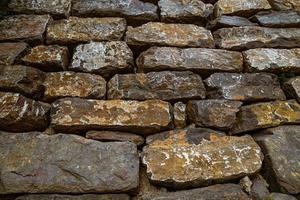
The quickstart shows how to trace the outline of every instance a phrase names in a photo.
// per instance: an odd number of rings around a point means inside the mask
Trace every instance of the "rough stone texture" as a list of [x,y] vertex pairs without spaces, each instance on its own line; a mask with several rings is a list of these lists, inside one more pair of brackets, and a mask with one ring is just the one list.
[[21,54],[25,50],[26,50],[28,46],[26,43],[21,42],[19,43],[0,43],[0,65],[11,65],[15,63]]
[[186,108],[186,104],[185,104],[181,102],[178,102],[174,104],[174,124],[176,128],[184,128],[186,126],[187,122],[186,123],[187,119]]
[[252,72],[267,72],[278,73],[289,72],[300,73],[300,48],[292,49],[276,49],[261,48],[257,49],[251,49],[244,52],[244,60],[245,62],[246,70]]
[[155,99],[159,99],[169,101],[183,100],[194,99],[201,99],[205,98],[205,89],[204,85],[200,76],[191,72],[180,72],[164,71],[162,72],[150,72],[146,74],[141,73],[133,74],[115,75],[108,83],[108,91],[107,98],[110,99],[138,100]]
[[240,1],[232,0],[219,0],[215,5],[214,9],[215,15],[215,16],[228,15],[232,15],[243,16],[247,17],[251,16],[259,11],[272,9],[271,8],[271,7],[268,1],[269,0],[238,0]]
[[200,0],[160,0],[158,3],[160,10],[161,21],[172,22],[195,23],[201,25],[205,25],[206,19],[207,18],[213,13],[213,5],[204,3]]
[[279,193],[271,193],[268,198],[268,200],[297,200],[296,198],[290,195]]
[[134,191],[138,185],[139,162],[136,145],[128,142],[106,143],[90,140],[75,135],[59,134],[51,136],[35,132],[27,133],[7,133],[1,132],[0,137],[0,147],[1,153],[0,158],[1,180],[0,193],[78,193],[94,193],[125,192]]
[[251,189],[252,182],[248,176],[243,177],[241,180],[240,178],[239,185],[241,185],[244,191],[248,194],[250,193]]
[[300,47],[300,29],[294,28],[272,28],[253,26],[246,26],[244,27],[240,27],[226,28],[220,29],[214,32],[214,36],[217,47],[234,50],[244,50],[254,48],[260,48],[264,47],[271,48],[291,48]]
[[139,0],[112,0],[108,1],[98,0],[74,0],[72,8],[72,14],[79,16],[95,16],[102,17],[106,16],[115,17],[124,17],[131,21],[135,22],[140,21],[138,22],[154,21],[158,20],[157,7],[155,4],[145,3]]
[[273,11],[269,12],[261,12],[252,17],[252,19],[260,24],[260,25],[268,27],[281,27],[285,28],[290,27],[295,27],[299,28],[300,26],[300,16],[297,12],[293,11],[278,11],[276,12]]
[[95,99],[101,99],[105,98],[106,92],[106,81],[101,76],[97,75],[89,74],[85,73],[65,72],[55,72],[51,73],[47,73],[44,83],[45,90],[43,100],[48,101],[52,101],[60,98],[67,97],[77,97]]
[[214,40],[212,35],[210,31],[202,27],[196,25],[188,24],[169,24],[158,22],[150,22],[138,27],[133,28],[132,26],[127,27],[126,37],[125,39],[128,44],[133,45],[139,46],[150,45],[168,46],[189,47],[201,47],[214,48]]
[[51,17],[48,15],[16,15],[12,16],[9,16],[5,17],[1,22],[0,20],[0,41],[23,41],[33,43],[41,43],[43,40],[43,35],[46,29],[47,24],[51,21]]
[[229,16],[223,15],[214,20],[209,23],[208,27],[212,29],[228,28],[232,27],[247,26],[255,26],[258,24],[252,22],[246,18],[237,16]]
[[142,102],[134,101],[110,100],[87,100],[76,98],[67,98],[56,101],[52,105],[51,115],[52,119],[51,123],[54,129],[64,132],[72,132],[88,130],[101,129],[128,131],[143,134],[147,134],[161,131],[170,128],[172,124],[172,113],[171,105],[166,102],[158,100],[151,100]]
[[251,187],[250,196],[255,200],[266,200],[268,197],[270,193],[268,189],[268,184],[263,178],[261,175],[257,175],[252,181],[252,185]]
[[93,194],[73,195],[69,195],[51,194],[34,194],[30,195],[25,195],[17,198],[14,200],[130,200],[130,198],[128,195],[124,194]]
[[[50,109],[50,105],[38,101],[32,100],[21,95],[16,93],[8,93],[0,92],[0,129],[8,131],[17,132],[39,130],[43,130],[47,127],[49,122],[48,118],[48,114]],[[5,178],[1,174],[1,179]],[[0,194],[1,192],[1,185],[0,187]],[[0,151],[3,152],[3,150]],[[3,179],[2,182],[3,184]]]
[[34,0],[36,1],[28,0],[11,0],[8,6],[10,10],[11,10],[18,13],[23,13],[30,14],[34,13],[39,14],[49,14],[54,15],[60,17],[68,17],[71,7],[71,0]]
[[272,74],[262,73],[247,73],[243,74],[231,73],[215,73],[205,80],[206,85],[208,90],[207,94],[209,98],[223,98],[229,100],[235,100],[249,102],[261,101],[276,100],[285,100],[285,96],[281,88],[276,76]]
[[187,109],[188,117],[191,122],[196,124],[196,126],[205,127],[215,128],[225,130],[231,128],[234,123],[236,119],[236,114],[239,110],[239,109],[242,104],[243,103],[238,101],[220,100],[214,100],[208,99],[210,100],[199,100],[189,101],[187,105]]
[[47,31],[47,43],[52,44],[54,43],[59,44],[70,44],[82,42],[87,42],[92,40],[95,41],[120,40],[125,32],[126,26],[126,20],[122,18],[86,18],[70,17],[66,19],[55,21],[48,26]]
[[109,42],[91,42],[87,44],[78,45],[73,56],[72,62],[69,68],[70,70],[81,71],[100,74],[105,77],[109,77],[117,73],[121,73],[128,72],[132,71],[132,67],[134,62],[133,55],[130,49],[125,42],[119,41],[113,41]]
[[268,129],[262,132],[266,135],[258,139],[259,143],[261,146],[266,157],[265,171],[267,172],[266,176],[269,180],[268,181],[273,191],[281,191],[285,193],[296,194],[300,192],[300,160],[299,156],[300,144],[300,126],[282,126]]
[[37,67],[44,71],[51,71],[66,70],[69,63],[69,52],[67,47],[64,47],[56,45],[52,45],[48,46],[41,45],[33,48],[22,58],[22,61],[27,65],[32,65]]
[[265,128],[272,127],[285,124],[294,124],[300,122],[300,105],[294,100],[289,100],[287,101],[277,101],[261,103],[243,106],[240,108],[240,112],[237,115],[237,119],[236,123],[232,129],[230,134],[235,134]]
[[97,140],[105,142],[114,141],[118,141],[122,142],[127,141],[131,142],[139,146],[143,145],[144,141],[144,138],[141,136],[134,134],[126,132],[112,131],[88,131],[86,134],[86,138],[90,139]]
[[291,10],[300,11],[300,4],[298,0],[269,0],[270,4],[272,5],[273,9],[278,10]]
[[290,79],[286,81],[283,85],[283,88],[287,96],[294,99],[297,99],[298,102],[300,102],[300,77],[298,76],[296,77],[290,78]]
[[21,65],[11,65],[3,66],[5,65],[0,66],[0,90],[21,93],[27,96],[37,98],[41,96],[44,90],[43,83],[45,76],[43,72],[39,70],[34,68]]
[[229,72],[241,72],[243,68],[243,58],[241,53],[232,51],[213,49],[196,48],[192,48],[182,49],[174,47],[151,47],[151,48],[142,53],[138,58],[137,61],[138,70],[141,72],[171,70],[181,71],[190,70],[197,73],[201,74],[210,74],[216,72],[222,71]]
[[226,136],[223,134],[209,129],[197,128],[199,129],[174,130],[154,135],[147,137],[147,145],[143,148],[142,159],[143,164],[147,166],[147,172],[150,180],[154,183],[168,187],[175,188],[182,188],[202,186],[216,182],[221,182],[245,176],[256,172],[261,168],[263,156],[259,147],[250,136],[235,137],[233,136]]

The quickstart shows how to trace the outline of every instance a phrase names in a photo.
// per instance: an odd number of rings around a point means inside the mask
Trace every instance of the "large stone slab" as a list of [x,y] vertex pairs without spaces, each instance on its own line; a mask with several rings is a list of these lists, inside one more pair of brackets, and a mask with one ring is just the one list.
[[45,134],[35,132],[27,133],[9,133],[1,132],[0,137],[0,149],[2,153],[0,157],[1,180],[0,193],[4,194],[13,193],[97,193],[130,192],[136,189],[138,185],[139,162],[136,145],[128,142],[121,142],[103,143],[96,141],[86,139],[77,135],[58,134],[50,136]]
[[19,13],[34,14],[32,13],[41,14],[49,14],[54,15],[60,17],[68,17],[71,9],[71,0],[34,0],[36,1],[28,0],[11,0],[8,6],[10,10],[15,11],[13,12]]
[[146,165],[149,179],[154,183],[168,187],[175,188],[185,188],[196,187],[214,183],[226,181],[242,177],[246,175],[255,173],[261,168],[263,155],[259,147],[250,136],[234,137],[236,136],[225,136],[223,133],[214,131],[210,129],[199,128],[181,130],[179,129],[154,135],[147,137],[147,145],[143,148],[142,159],[143,164]]
[[285,124],[295,124],[300,123],[300,105],[294,100],[290,100],[286,101],[277,101],[261,103],[253,104],[240,107],[240,111],[237,115],[237,120],[231,131],[231,134],[236,134],[249,131],[253,131],[259,129],[265,128],[272,127]]
[[273,9],[278,10],[291,10],[300,11],[300,4],[298,0],[271,0],[269,1],[273,8]]
[[259,24],[253,23],[248,19],[244,17],[236,16],[231,16],[223,15],[209,22],[208,27],[208,28],[213,29],[228,28],[232,27],[247,26],[256,26]]
[[64,132],[74,132],[99,129],[103,129],[127,131],[143,134],[147,134],[161,131],[169,128],[172,124],[172,113],[171,105],[166,102],[158,100],[152,100],[140,102],[136,101],[110,100],[87,100],[76,98],[65,98],[57,101],[52,104],[51,117],[52,119],[51,124],[54,129]]
[[263,72],[280,73],[289,72],[300,73],[300,48],[292,49],[275,49],[263,48],[260,48],[256,49],[251,49],[244,52],[243,51],[245,66],[246,66],[246,70],[250,72]]
[[109,42],[91,42],[87,44],[83,44],[76,47],[75,52],[73,55],[72,63],[69,67],[70,70],[87,72],[100,74],[105,77],[110,77],[115,74],[118,73],[131,72],[134,64],[133,54],[130,49],[125,42],[119,41],[113,41]]
[[258,101],[281,100],[285,100],[286,98],[281,88],[276,76],[272,74],[262,73],[246,73],[242,74],[232,73],[215,73],[205,80],[206,85],[208,90],[207,94],[209,98],[223,98],[229,100],[234,100],[250,102]]
[[196,25],[188,24],[169,24],[158,22],[150,22],[134,28],[130,26],[127,28],[126,37],[125,39],[128,44],[132,45],[141,46],[145,46],[145,45],[149,46],[153,45],[166,46],[191,47],[201,47],[214,48],[214,40],[210,31],[202,27]]
[[75,97],[95,99],[101,99],[105,98],[106,92],[106,81],[101,76],[92,74],[85,73],[65,72],[54,72],[52,73],[48,73],[43,84],[45,88],[44,97],[43,95],[43,100],[48,101],[53,101],[60,98],[67,97]]
[[283,88],[287,96],[293,99],[297,99],[298,102],[300,102],[300,77],[298,76],[291,78],[285,82],[284,81]]
[[0,22],[0,41],[24,41],[32,43],[41,43],[43,40],[43,35],[46,30],[47,24],[51,21],[51,17],[48,15],[16,15],[12,16],[8,16],[6,17],[1,21]]
[[124,194],[90,194],[76,195],[72,195],[52,194],[30,194],[32,195],[27,195],[21,196],[15,199],[16,200],[130,200],[130,198],[128,195]]
[[209,74],[221,71],[230,72],[241,72],[243,69],[243,58],[241,53],[231,51],[214,49],[196,48],[188,48],[184,49],[173,47],[152,47],[141,54],[137,59],[137,64],[139,72],[160,71],[165,70],[180,71],[184,71],[189,70],[201,74]]
[[87,42],[92,40],[95,41],[120,40],[122,37],[126,29],[126,20],[122,18],[86,18],[70,17],[66,19],[55,21],[48,26],[47,31],[47,43],[52,44],[54,43],[59,44],[70,44],[83,42]]
[[169,101],[183,100],[194,99],[201,99],[205,98],[205,89],[204,85],[200,76],[191,72],[180,72],[165,71],[161,72],[155,72],[131,74],[126,74],[122,75],[118,74],[113,77],[108,83],[108,90],[107,99],[141,100],[152,99],[159,99]]
[[0,65],[13,65],[18,59],[22,52],[27,49],[28,45],[26,43],[20,42],[18,43],[0,43]]
[[49,120],[48,116],[50,108],[50,105],[45,103],[33,100],[16,93],[10,93],[0,92],[0,128],[3,130],[15,132],[30,131],[37,130],[42,131],[48,126]]
[[293,48],[300,47],[300,29],[294,28],[272,28],[253,26],[247,26],[243,27],[239,27],[227,28],[220,29],[214,32],[214,36],[217,47],[226,49],[237,50],[243,50],[255,48],[260,48],[264,47],[269,48]]

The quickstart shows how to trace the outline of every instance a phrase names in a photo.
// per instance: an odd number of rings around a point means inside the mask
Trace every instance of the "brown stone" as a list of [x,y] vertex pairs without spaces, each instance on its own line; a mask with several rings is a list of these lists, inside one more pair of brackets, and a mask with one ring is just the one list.
[[122,75],[118,74],[113,77],[108,83],[108,93],[107,95],[108,99],[140,100],[155,99],[159,99],[169,101],[181,100],[196,99],[201,99],[205,98],[205,89],[204,85],[200,76],[191,72],[180,72],[165,71],[161,72],[150,72],[146,74],[141,73],[133,74],[126,74]]
[[20,94],[14,93],[10,93],[0,92],[0,128],[3,130],[15,132],[30,131],[37,130],[41,131],[47,128],[49,122],[48,115],[50,109],[50,105],[48,104],[33,100],[25,97]]
[[174,130],[157,134],[147,137],[147,145],[143,148],[142,157],[142,162],[147,168],[147,173],[150,180],[154,183],[164,186],[178,189],[202,186],[216,182],[222,182],[238,178],[255,173],[261,168],[263,155],[259,147],[250,136],[234,137],[236,136],[225,136],[223,133],[214,131],[210,129],[199,128],[193,129]]
[[125,41],[130,45],[143,46],[148,45],[146,46],[152,45],[167,46],[190,47],[201,47],[214,48],[214,40],[210,31],[202,27],[196,25],[188,24],[169,24],[158,22],[150,22],[134,28],[130,26],[127,29]]
[[15,199],[16,200],[130,200],[130,198],[128,195],[124,194],[89,194],[73,195],[53,194],[31,194],[27,195],[21,196]]
[[65,72],[54,72],[52,73],[47,73],[44,83],[45,90],[43,100],[48,101],[53,101],[60,98],[67,97],[75,97],[95,99],[104,99],[106,94],[106,81],[101,76],[97,75],[89,74],[85,73]]
[[286,194],[278,193],[271,193],[268,198],[268,200],[297,200],[294,196]]
[[300,102],[300,77],[298,76],[296,77],[290,78],[290,79],[285,82],[284,81],[283,88],[287,96],[294,99],[297,99],[298,102]]
[[235,100],[249,102],[261,101],[278,100],[285,100],[286,98],[281,88],[276,76],[272,74],[262,73],[246,73],[242,74],[232,73],[215,73],[205,80],[206,85],[208,90],[207,94],[209,98],[223,98],[229,100]]
[[126,26],[126,20],[122,18],[86,18],[70,17],[66,19],[55,21],[48,26],[47,31],[47,43],[50,44],[56,43],[59,44],[70,44],[83,42],[87,42],[92,40],[95,41],[120,40],[125,32]]
[[25,48],[26,50],[28,46],[26,43],[21,42],[19,43],[0,43],[0,65],[13,65],[18,59],[22,52],[24,52]]
[[270,194],[268,189],[269,185],[268,184],[265,180],[261,175],[257,175],[252,181],[251,189],[250,194],[251,198],[257,200],[264,200],[268,198],[269,194]]
[[187,121],[186,104],[185,104],[181,102],[178,102],[174,104],[174,126],[177,128],[182,128],[186,127],[187,122],[185,121]]
[[208,27],[211,29],[229,28],[233,27],[246,26],[256,26],[259,24],[253,23],[248,19],[243,17],[235,16],[230,16],[222,15],[209,23]]
[[291,10],[300,11],[300,4],[298,0],[269,0],[270,3],[273,8],[273,9],[278,10]]

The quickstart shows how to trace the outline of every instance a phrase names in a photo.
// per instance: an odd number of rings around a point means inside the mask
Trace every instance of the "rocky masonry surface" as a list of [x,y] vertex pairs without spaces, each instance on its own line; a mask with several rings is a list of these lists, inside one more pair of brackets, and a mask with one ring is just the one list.
[[300,196],[300,0],[43,0],[4,0],[0,6],[0,199],[9,200],[221,200],[298,200]]

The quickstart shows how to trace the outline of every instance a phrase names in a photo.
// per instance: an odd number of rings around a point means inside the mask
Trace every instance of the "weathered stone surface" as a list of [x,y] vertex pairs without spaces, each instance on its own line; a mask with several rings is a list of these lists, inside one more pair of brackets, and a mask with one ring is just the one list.
[[270,193],[268,189],[268,184],[261,175],[257,175],[252,181],[252,183],[250,195],[253,198],[251,199],[260,200],[266,200],[268,197]]
[[47,46],[41,45],[33,48],[22,58],[22,60],[25,64],[30,65],[36,66],[44,71],[51,71],[66,70],[68,65],[69,59],[69,52],[67,47],[57,46],[58,45],[53,45]]
[[278,10],[291,10],[300,11],[300,4],[298,0],[269,0],[270,3],[273,8],[273,9]]
[[174,104],[174,124],[176,128],[184,128],[186,125],[187,117],[186,108],[186,104],[185,104],[181,102],[178,102]]
[[241,72],[243,68],[243,58],[241,53],[232,51],[213,49],[195,48],[191,48],[183,49],[172,47],[151,47],[151,48],[142,53],[138,58],[137,61],[138,70],[141,72],[155,71],[170,70],[182,71],[189,70],[201,74],[209,74],[220,71],[231,72]]
[[241,185],[244,191],[248,194],[250,193],[251,189],[252,182],[248,176],[243,177],[241,180],[240,178],[239,185]]
[[242,104],[243,103],[238,101],[220,100],[214,100],[208,99],[210,100],[197,100],[189,101],[187,105],[187,109],[188,117],[191,122],[196,124],[196,126],[204,127],[208,127],[220,129],[225,130],[231,128],[234,123],[236,119],[236,114],[239,110],[239,109]]
[[158,134],[147,137],[147,144],[143,149],[142,158],[143,164],[147,165],[147,172],[150,180],[154,183],[168,187],[177,188],[195,187],[210,184],[213,182],[221,182],[245,176],[256,172],[261,168],[263,156],[259,147],[250,136],[234,137],[236,136],[226,136],[222,133],[207,129],[201,128],[196,129],[174,130]]
[[205,25],[206,19],[207,18],[213,13],[213,5],[204,3],[200,0],[160,0],[158,3],[160,10],[161,21],[172,22],[176,22],[195,23],[201,25]]
[[260,25],[268,27],[281,27],[285,28],[290,27],[295,27],[299,28],[300,26],[300,16],[297,12],[293,11],[281,11],[273,12],[275,11],[267,12],[261,12],[252,17],[252,19],[260,24]]
[[300,102],[300,77],[299,76],[291,78],[283,84],[283,88],[287,96],[291,98],[297,99],[298,102]]
[[150,22],[134,28],[130,26],[127,28],[126,37],[125,39],[128,44],[133,45],[139,46],[150,45],[169,46],[188,47],[204,47],[210,48],[214,47],[214,40],[210,31],[202,27],[196,25],[188,24],[169,24],[158,22]]
[[255,26],[258,24],[252,22],[246,18],[237,16],[229,16],[223,15],[214,20],[209,23],[208,27],[212,29],[227,28],[233,27],[246,26]]
[[93,193],[128,192],[135,190],[138,185],[139,162],[136,145],[128,142],[122,142],[104,143],[86,139],[80,136],[64,134],[48,135],[35,132],[27,133],[7,133],[1,132],[0,137],[0,147],[1,153],[0,158],[1,180],[0,193],[79,193]]
[[34,43],[41,43],[43,40],[43,35],[46,29],[47,24],[51,21],[51,17],[48,15],[13,15],[15,16],[10,16],[6,17],[1,21],[0,22],[0,41],[24,41]]
[[272,127],[285,124],[293,124],[300,123],[300,105],[294,100],[290,100],[286,101],[277,101],[261,103],[253,104],[240,107],[240,111],[237,115],[237,120],[231,131],[232,134],[243,133],[241,132],[251,131],[264,128]]
[[72,195],[52,194],[30,194],[32,195],[27,195],[21,196],[15,199],[16,200],[130,200],[130,198],[128,195],[124,194],[90,194],[76,195]]
[[142,136],[126,132],[112,131],[88,131],[86,134],[86,138],[90,139],[97,140],[105,142],[114,141],[118,141],[122,142],[127,141],[131,142],[137,145],[137,146],[141,146],[144,142],[144,138]]
[[234,100],[250,102],[258,101],[279,100],[286,100],[285,96],[281,88],[276,76],[272,74],[262,73],[246,73],[242,74],[232,73],[215,73],[205,80],[206,85],[208,90],[207,94],[209,98],[223,98],[229,100]]
[[37,98],[41,96],[44,90],[43,83],[45,76],[43,72],[39,70],[34,68],[21,65],[11,65],[3,66],[5,65],[0,66],[0,90],[5,91],[21,93],[27,96]]
[[88,130],[103,129],[127,131],[143,134],[147,134],[161,131],[169,128],[172,124],[172,116],[171,105],[166,102],[158,100],[151,100],[142,102],[134,101],[110,100],[107,101],[103,100],[87,100],[76,98],[67,98],[56,101],[52,105],[51,115],[52,119],[51,123],[54,129],[64,132],[72,132]]
[[[48,114],[50,109],[50,105],[38,101],[32,100],[21,95],[16,93],[10,93],[0,92],[0,128],[3,130],[15,132],[25,131],[40,130],[44,130],[48,125],[49,120],[48,119]],[[0,187],[0,194],[1,192],[1,185]],[[3,178],[1,175],[1,179]]]
[[109,77],[117,73],[121,73],[128,72],[132,71],[132,67],[134,62],[133,55],[130,49],[125,42],[119,41],[113,41],[109,42],[91,42],[87,44],[78,45],[73,56],[72,62],[69,68],[71,70],[88,72],[100,74],[105,77]]
[[140,22],[153,21],[158,20],[157,7],[156,5],[149,3],[145,3],[139,0],[113,0],[109,1],[97,0],[74,0],[72,8],[72,14],[79,16],[95,16],[102,17],[106,16],[113,17],[124,17],[131,21]]
[[300,48],[292,49],[273,49],[263,48],[259,48],[257,49],[251,49],[244,52],[243,51],[246,69],[247,71],[254,72],[269,72],[276,73],[289,72],[300,73]]
[[62,44],[69,44],[83,42],[87,42],[92,40],[95,41],[120,40],[125,32],[126,26],[126,20],[122,18],[86,18],[70,17],[66,19],[55,21],[48,26],[47,31],[47,43],[51,44],[55,43]]
[[296,198],[290,195],[279,193],[271,193],[268,198],[268,200],[297,200]]
[[170,101],[180,100],[197,99],[201,99],[205,98],[205,89],[204,85],[200,76],[191,72],[180,72],[165,71],[161,72],[150,72],[145,74],[141,73],[133,74],[126,74],[122,75],[118,74],[113,77],[108,83],[108,93],[107,95],[108,99],[116,99],[135,100],[158,99]]
[[8,6],[10,10],[11,10],[18,13],[23,13],[30,14],[34,13],[39,14],[48,14],[55,15],[61,17],[68,17],[71,7],[71,0],[34,0],[36,1],[28,0],[11,0]]
[[25,43],[22,42],[18,43],[0,43],[0,65],[10,65],[14,64],[17,59],[26,48],[27,50],[28,45]]
[[244,50],[254,48],[260,48],[264,47],[271,48],[291,48],[300,47],[300,29],[294,28],[272,28],[253,26],[243,26],[245,27],[240,27],[226,28],[220,29],[214,32],[214,36],[217,47],[234,50]]
[[77,97],[95,99],[101,99],[105,98],[106,92],[106,81],[101,76],[97,75],[89,74],[85,73],[65,72],[54,72],[52,73],[48,73],[43,84],[45,89],[43,100],[47,101],[51,101],[55,100],[59,98],[68,97]]
[[215,15],[215,16],[228,15],[233,15],[249,17],[258,12],[263,10],[267,10],[271,9],[271,7],[268,1],[269,0],[238,0],[240,1],[232,0],[219,0],[215,5],[214,9]]

